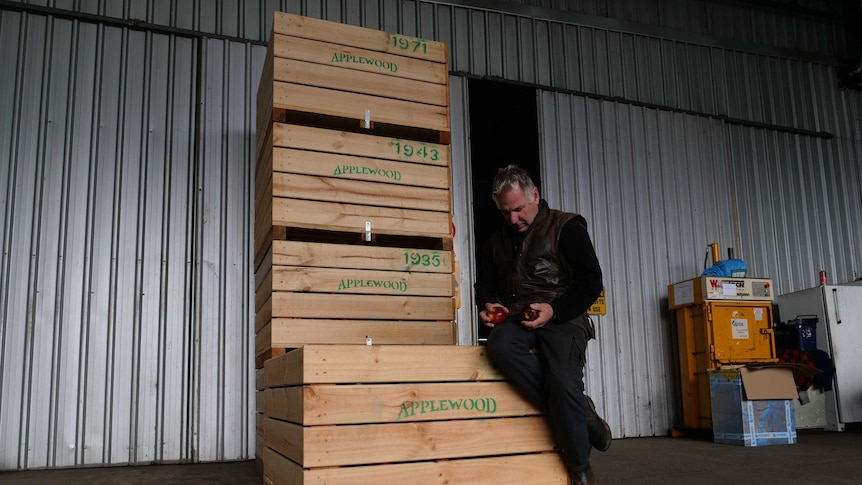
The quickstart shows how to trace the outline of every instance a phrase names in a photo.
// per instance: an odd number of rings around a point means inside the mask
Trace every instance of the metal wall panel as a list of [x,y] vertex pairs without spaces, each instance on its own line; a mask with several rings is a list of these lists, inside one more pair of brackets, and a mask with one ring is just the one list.
[[[188,0],[21,0],[22,3],[126,20],[134,20],[172,28],[192,30],[208,34],[265,42],[271,27],[271,11],[284,11],[395,32],[433,38],[433,12],[437,5],[459,5],[478,9],[459,13],[468,17],[483,9],[502,10],[521,15],[547,19],[569,19],[573,23],[633,32],[658,29],[731,40],[740,45],[768,46],[801,52],[810,51],[830,55],[841,54],[849,47],[838,2],[821,2],[811,5],[791,4],[785,9],[716,0],[511,0],[458,0],[436,1],[401,0],[228,0],[210,1]],[[472,52],[485,51],[474,45]],[[489,38],[489,44],[501,47]]]
[[456,313],[457,329],[457,344],[462,345],[474,345],[478,340],[478,331],[473,284],[476,272],[476,264],[472,256],[475,243],[472,203],[473,199],[472,187],[471,160],[469,147],[470,131],[468,81],[465,77],[449,76],[450,109],[452,137],[451,144],[451,178],[453,213],[453,222],[455,226],[455,234],[453,243],[455,256],[459,263],[460,292],[461,304]]
[[[862,185],[859,158],[859,140],[815,138],[732,126],[730,130],[736,201],[738,206],[741,230],[741,256],[749,263],[751,273],[772,277],[779,295],[819,285],[818,272],[825,269],[831,283],[836,284],[852,281],[862,273],[862,249],[858,243],[862,238],[862,207],[859,189]],[[794,315],[782,315],[784,320]]]
[[195,309],[196,355],[193,364],[200,379],[195,388],[196,403],[193,440],[199,461],[219,461],[252,457],[254,453],[254,345],[253,338],[254,294],[252,258],[253,197],[256,91],[266,52],[265,47],[222,40],[206,40],[204,46],[203,82],[200,141],[201,151],[198,196],[200,210],[197,214],[200,231],[194,242],[199,245],[196,261],[200,306]]
[[697,275],[703,264],[701,248],[734,232],[730,174],[723,123],[719,120],[564,94],[542,91],[539,99],[542,158],[542,194],[551,206],[584,215],[603,270],[608,315],[595,317],[598,338],[589,344],[585,387],[612,426],[615,437],[664,435],[673,423],[676,351],[672,341],[670,321],[666,308],[668,284]]
[[[844,34],[844,26],[833,20],[723,2],[678,0],[587,2],[532,0],[494,2],[495,10],[480,8],[490,4],[481,0],[443,2],[410,0],[280,0],[224,1],[205,4],[195,0],[100,1],[78,2],[45,0],[20,2],[198,32],[204,35],[234,37],[260,43],[267,41],[274,9],[442,41],[450,44],[450,71],[622,99],[700,113],[805,130],[825,130],[815,100],[821,93],[833,90],[835,75],[830,63]],[[800,60],[806,51],[821,52],[819,65]]]
[[[0,296],[0,469],[55,467],[100,464],[246,459],[253,455],[252,337],[250,327],[252,292],[250,260],[254,98],[265,48],[213,39],[204,46],[204,80],[198,73],[200,42],[194,38],[0,9],[0,38],[3,60],[0,126],[0,225],[3,237]],[[199,81],[205,87],[198,107]]]
[[[847,47],[844,43],[841,3],[837,1],[805,2],[784,2],[786,8],[772,8],[781,5],[781,1],[769,2],[773,6],[757,5],[755,1],[745,2],[729,2],[716,0],[499,0],[500,3],[533,7],[605,18],[645,25],[718,36],[754,44],[762,44],[790,49],[816,51],[830,54]],[[482,3],[478,0],[470,3]]]

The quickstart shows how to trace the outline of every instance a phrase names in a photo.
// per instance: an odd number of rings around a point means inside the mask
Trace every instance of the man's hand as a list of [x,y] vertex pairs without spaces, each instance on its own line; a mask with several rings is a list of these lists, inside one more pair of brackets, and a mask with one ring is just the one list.
[[480,319],[483,325],[492,329],[495,325],[491,320],[490,314],[495,308],[499,308],[508,314],[508,309],[502,305],[498,303],[485,303],[485,309],[479,313]]
[[521,323],[525,328],[534,329],[542,327],[553,318],[554,314],[553,307],[547,303],[533,303],[527,306],[539,312],[538,317],[534,320],[530,321],[522,320]]

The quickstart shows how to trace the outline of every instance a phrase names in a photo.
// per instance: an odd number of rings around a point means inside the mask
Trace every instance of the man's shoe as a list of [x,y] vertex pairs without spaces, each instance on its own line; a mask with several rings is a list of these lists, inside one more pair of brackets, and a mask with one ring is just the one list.
[[603,452],[610,448],[612,441],[612,436],[610,428],[607,422],[605,421],[597,414],[594,403],[590,397],[585,395],[587,406],[587,424],[590,444],[596,449]]
[[588,464],[587,468],[582,471],[574,471],[570,472],[570,485],[595,485],[596,481],[590,465]]

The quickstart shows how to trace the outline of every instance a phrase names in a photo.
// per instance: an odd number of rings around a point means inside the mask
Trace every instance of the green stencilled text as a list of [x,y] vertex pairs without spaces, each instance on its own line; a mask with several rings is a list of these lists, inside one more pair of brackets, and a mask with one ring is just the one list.
[[397,63],[370,58],[365,56],[342,53],[334,52],[331,61],[333,63],[351,63],[371,65],[394,73],[398,71]]
[[382,280],[360,279],[342,279],[338,286],[337,291],[341,291],[362,288],[377,288],[393,290],[404,293],[408,291],[408,285],[405,281]]
[[399,181],[403,178],[401,172],[396,170],[385,170],[377,168],[353,165],[338,165],[334,170],[333,175],[370,175],[388,179],[395,181]]
[[404,252],[405,263],[408,267],[413,266],[426,266],[438,267],[441,265],[442,261],[439,254],[435,253],[422,253],[412,251],[408,252]]
[[445,399],[421,401],[407,401],[402,404],[397,419],[399,420],[407,418],[414,417],[419,414],[433,413],[447,411],[474,411],[479,413],[492,414],[496,413],[497,409],[497,404],[495,398],[485,397],[473,398]]

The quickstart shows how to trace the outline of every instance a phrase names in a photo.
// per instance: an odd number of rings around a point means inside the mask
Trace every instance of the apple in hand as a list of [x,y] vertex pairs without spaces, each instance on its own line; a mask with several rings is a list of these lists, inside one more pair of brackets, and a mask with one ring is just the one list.
[[488,312],[488,317],[491,323],[495,324],[495,325],[503,323],[507,315],[507,313],[503,307],[495,307]]
[[532,321],[536,320],[539,316],[540,312],[539,311],[528,306],[523,309],[521,313],[521,317],[523,321]]

